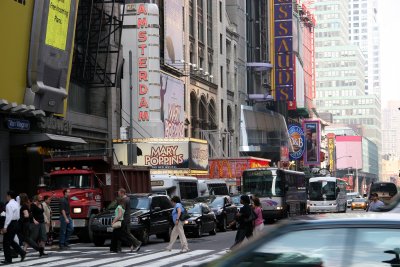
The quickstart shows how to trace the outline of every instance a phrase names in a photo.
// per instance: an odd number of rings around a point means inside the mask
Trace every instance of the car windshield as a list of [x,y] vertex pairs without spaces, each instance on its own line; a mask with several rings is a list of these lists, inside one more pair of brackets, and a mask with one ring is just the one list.
[[[144,197],[130,197],[130,206],[132,210],[148,210],[150,206],[150,202],[148,198]],[[117,206],[117,200],[112,201],[107,208],[109,210],[114,210]]]
[[214,199],[214,201],[213,199],[211,203],[209,203],[209,206],[212,208],[216,208],[223,207],[224,205],[224,198],[222,197],[218,197]]
[[50,184],[49,186],[51,190],[70,188],[90,188],[90,176],[88,175],[74,174],[64,174],[62,175],[52,175],[50,180]]
[[187,206],[185,207],[187,210],[189,215],[190,214],[201,214],[201,205],[199,204],[194,204],[191,206]]
[[353,202],[362,202],[360,203],[365,202],[365,200],[360,198],[356,198],[351,201]]

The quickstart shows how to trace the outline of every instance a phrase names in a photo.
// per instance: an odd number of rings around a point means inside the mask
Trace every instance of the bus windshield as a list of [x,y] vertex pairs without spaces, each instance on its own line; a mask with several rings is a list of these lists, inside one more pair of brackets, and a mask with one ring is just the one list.
[[249,192],[260,197],[283,197],[283,189],[281,177],[272,174],[271,170],[259,170],[255,171],[243,172],[243,187],[242,192]]
[[309,195],[310,200],[317,201],[321,201],[328,200],[333,201],[331,200],[336,200],[336,182],[330,181],[316,181],[314,182],[310,182],[309,187]]

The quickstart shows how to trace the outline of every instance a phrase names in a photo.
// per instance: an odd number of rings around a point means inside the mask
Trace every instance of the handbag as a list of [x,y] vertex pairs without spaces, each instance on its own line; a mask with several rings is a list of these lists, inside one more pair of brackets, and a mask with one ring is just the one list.
[[121,228],[121,221],[118,221],[114,223],[113,222],[112,227],[113,229],[120,228]]

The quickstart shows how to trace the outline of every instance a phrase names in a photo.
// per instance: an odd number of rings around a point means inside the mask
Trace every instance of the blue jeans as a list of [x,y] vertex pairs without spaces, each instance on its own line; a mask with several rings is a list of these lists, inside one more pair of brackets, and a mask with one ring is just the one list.
[[64,246],[69,244],[69,242],[68,242],[70,237],[73,232],[74,228],[73,227],[73,222],[69,214],[67,217],[69,221],[69,223],[67,224],[64,217],[61,214],[60,219],[60,231],[59,244],[60,246]]

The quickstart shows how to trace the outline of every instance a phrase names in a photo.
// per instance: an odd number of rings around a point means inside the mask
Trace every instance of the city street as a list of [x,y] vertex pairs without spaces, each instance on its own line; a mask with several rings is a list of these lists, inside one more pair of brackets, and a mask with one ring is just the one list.
[[[16,266],[55,266],[59,267],[68,266],[86,266],[84,267],[107,266],[113,267],[122,266],[149,266],[153,267],[160,266],[172,266],[176,267],[181,266],[195,266],[201,263],[207,262],[227,254],[226,250],[233,244],[236,232],[228,230],[227,232],[219,232],[214,236],[204,235],[200,238],[188,238],[189,247],[191,251],[187,253],[180,253],[180,244],[178,239],[175,244],[172,251],[165,251],[166,243],[161,240],[154,237],[150,238],[150,242],[147,246],[143,246],[139,252],[135,253],[131,253],[128,248],[124,247],[122,253],[117,254],[113,254],[109,252],[108,242],[102,247],[96,247],[92,244],[78,243],[71,244],[71,249],[67,250],[59,251],[56,246],[47,249],[48,256],[39,258],[37,252],[29,248],[27,256],[24,262],[20,263],[18,258],[14,260]],[[354,210],[348,209],[347,212],[351,214],[361,214],[366,211],[360,210]],[[271,224],[266,224],[265,231],[271,230]]]

